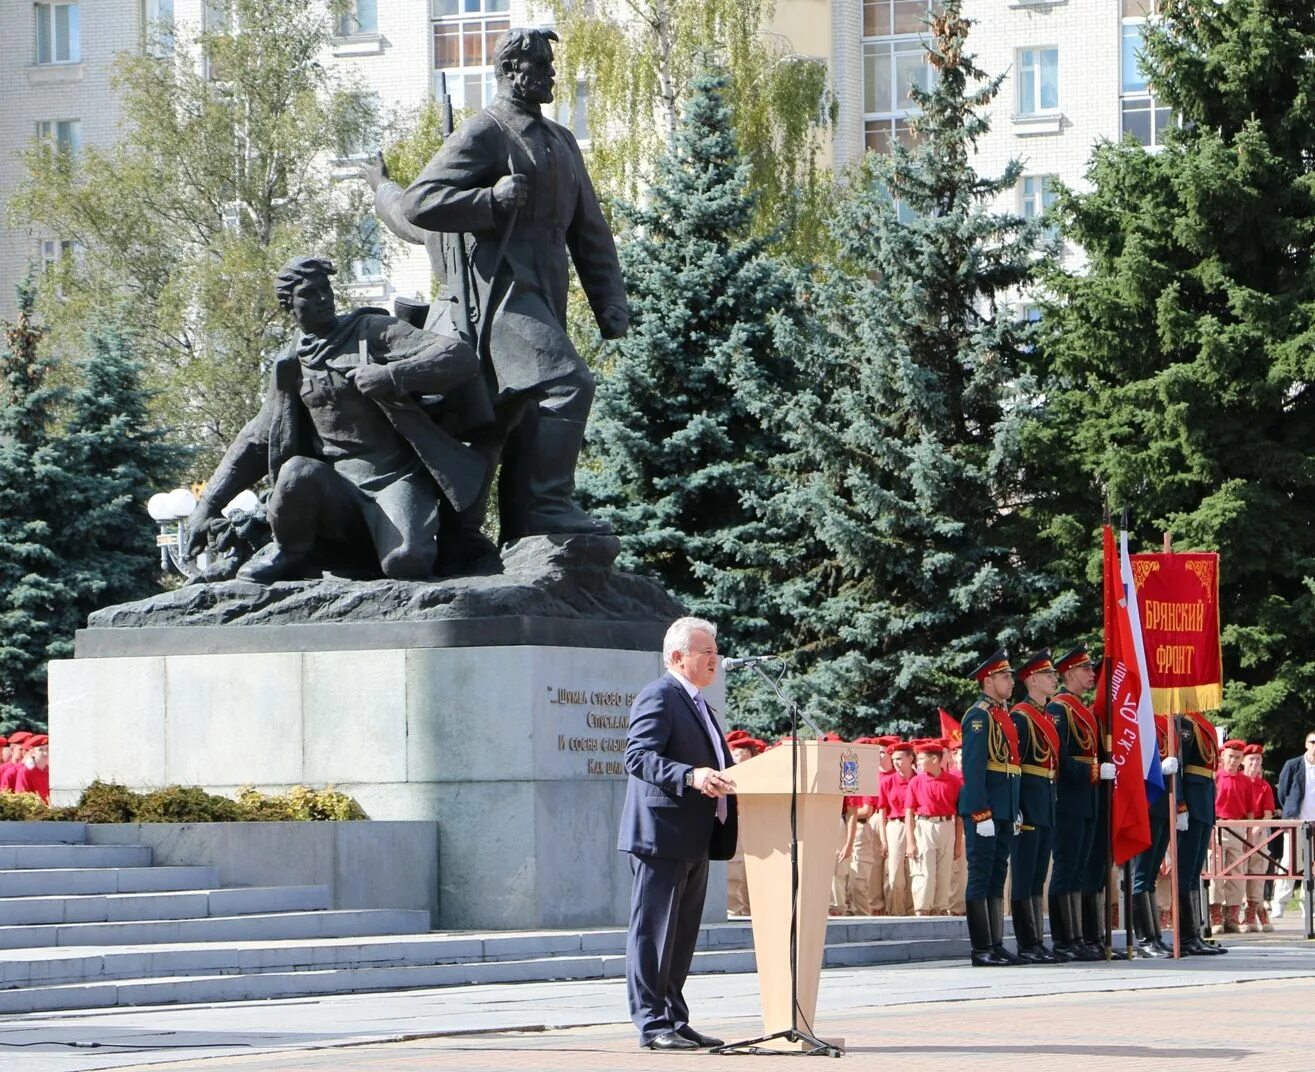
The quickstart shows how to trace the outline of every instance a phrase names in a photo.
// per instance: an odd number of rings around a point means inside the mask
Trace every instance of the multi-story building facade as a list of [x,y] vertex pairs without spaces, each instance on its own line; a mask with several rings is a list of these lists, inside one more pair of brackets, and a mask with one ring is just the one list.
[[[1012,157],[1025,161],[1013,207],[1030,216],[1049,204],[1056,179],[1079,187],[1094,144],[1128,134],[1153,147],[1172,118],[1151,96],[1135,59],[1152,0],[966,0],[965,12],[975,23],[970,47],[984,71],[1006,75],[991,112],[991,133],[979,144],[976,164],[983,173],[998,174]],[[24,175],[20,151],[39,137],[68,153],[114,142],[120,112],[110,83],[115,55],[124,50],[169,46],[167,28],[205,26],[206,0],[88,0],[48,3],[0,0],[0,206],[6,205]],[[840,109],[827,149],[832,164],[842,168],[868,149],[881,152],[909,134],[909,118],[915,109],[908,87],[929,84],[930,71],[921,42],[933,0],[778,0],[771,33],[785,51],[827,62]],[[341,18],[324,62],[355,73],[376,97],[384,115],[413,109],[445,79],[457,107],[477,107],[494,91],[491,52],[496,37],[511,25],[546,23],[527,0],[356,0]],[[386,276],[379,261],[368,258],[354,268],[362,298],[380,302],[395,294],[427,294],[429,268],[421,250],[397,246],[388,259]],[[61,255],[70,237],[7,227],[0,231],[0,315],[11,314],[15,284],[31,264]],[[350,182],[350,169],[339,163],[336,171]],[[162,42],[150,27],[166,28]]]

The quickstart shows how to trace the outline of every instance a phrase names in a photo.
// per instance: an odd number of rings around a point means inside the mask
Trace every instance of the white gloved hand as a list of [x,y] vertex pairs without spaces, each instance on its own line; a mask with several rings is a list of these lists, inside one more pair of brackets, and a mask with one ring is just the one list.
[[1100,764],[1099,772],[1101,781],[1113,781],[1116,776],[1116,768],[1114,764],[1108,762]]
[[1187,830],[1189,825],[1189,813],[1185,811],[1178,813],[1176,820],[1176,829],[1181,832]]
[[1023,824],[1024,818],[1021,810],[1017,815],[1015,821],[1015,829],[1021,828]]
[[1161,761],[1161,765],[1162,773],[1169,776],[1177,774],[1179,770],[1179,760],[1175,757],[1167,757]]
[[979,836],[986,837],[994,837],[996,833],[995,825],[993,819],[988,819],[977,822],[976,827],[976,832]]

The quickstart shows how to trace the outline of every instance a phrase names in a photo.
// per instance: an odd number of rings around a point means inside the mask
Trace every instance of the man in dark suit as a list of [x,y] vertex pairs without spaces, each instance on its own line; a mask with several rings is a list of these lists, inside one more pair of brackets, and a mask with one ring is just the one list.
[[729,749],[702,692],[715,681],[717,667],[716,628],[698,618],[681,618],[670,626],[662,646],[666,673],[641,691],[632,705],[625,762],[629,777],[617,848],[630,854],[633,880],[626,959],[629,1008],[643,1047],[659,1050],[688,1050],[722,1044],[692,1028],[682,989],[691,964],[703,910],[710,859],[726,860],[733,856],[737,834],[734,782],[724,771],[734,764]]
[[[1287,760],[1281,770],[1278,784],[1277,799],[1283,820],[1315,819],[1315,729],[1305,736],[1305,753]],[[1282,918],[1285,903],[1300,884],[1290,879],[1276,881],[1273,917]],[[1297,840],[1297,857],[1295,862],[1298,869],[1304,868],[1306,843],[1300,831]],[[1288,848],[1285,843],[1285,865],[1294,861],[1288,860]]]

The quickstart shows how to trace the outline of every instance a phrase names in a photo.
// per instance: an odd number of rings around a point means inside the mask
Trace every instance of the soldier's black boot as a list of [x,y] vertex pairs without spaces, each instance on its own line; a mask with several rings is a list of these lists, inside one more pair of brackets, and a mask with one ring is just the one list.
[[311,569],[309,549],[290,549],[272,541],[267,544],[237,570],[237,579],[265,585],[280,581],[304,579],[319,571]]
[[1035,925],[1038,947],[1050,958],[1047,962],[1056,963],[1067,961],[1068,957],[1060,955],[1057,951],[1045,944],[1045,928],[1044,901],[1042,895],[1033,895],[1030,899],[1032,910],[1032,919]]
[[991,948],[996,955],[1003,958],[1007,964],[1014,965],[1025,963],[1023,959],[1010,952],[1004,945],[1004,922],[1003,899],[993,897],[988,900],[988,912],[991,940]]
[[525,534],[572,534],[609,535],[613,530],[608,523],[585,512],[574,500],[576,463],[584,440],[585,422],[556,417],[540,412],[532,457],[527,459],[529,497],[524,517]]
[[975,966],[1007,966],[1011,961],[998,957],[993,948],[988,903],[984,900],[966,901],[966,912],[971,948],[971,963]]
[[1133,894],[1133,924],[1137,948],[1142,955],[1151,958],[1162,958],[1167,955],[1158,942],[1158,918],[1152,916],[1153,907],[1150,893]]
[[1068,961],[1080,959],[1080,949],[1075,939],[1071,908],[1068,894],[1051,892],[1049,896],[1049,914],[1055,954]]
[[1201,936],[1205,919],[1202,909],[1202,898],[1199,888],[1191,892],[1189,897],[1192,908],[1193,933],[1202,948],[1196,952],[1201,955],[1219,955],[1228,953],[1227,948],[1217,942],[1207,940]]
[[1012,901],[1010,907],[1019,959],[1026,963],[1058,963],[1058,958],[1045,947],[1040,938],[1033,911],[1031,898]]
[[1202,941],[1200,930],[1200,922],[1195,905],[1189,893],[1179,892],[1179,927],[1181,932],[1179,938],[1180,951],[1184,955],[1215,955],[1216,949],[1207,945]]
[[1161,924],[1161,913],[1156,895],[1153,891],[1147,894],[1151,903],[1152,934],[1154,942],[1166,956],[1172,956],[1172,949],[1163,939]]
[[1068,917],[1077,951],[1075,960],[1090,962],[1104,960],[1103,946],[1087,942],[1084,937],[1083,928],[1083,906],[1086,895],[1079,892],[1072,892],[1067,895],[1068,901]]

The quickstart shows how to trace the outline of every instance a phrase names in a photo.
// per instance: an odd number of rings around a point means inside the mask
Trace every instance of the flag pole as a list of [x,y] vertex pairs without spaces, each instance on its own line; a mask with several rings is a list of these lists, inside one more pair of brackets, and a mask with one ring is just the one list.
[[[1104,849],[1105,857],[1106,896],[1104,900],[1104,956],[1106,961],[1113,959],[1113,910],[1116,894],[1113,873],[1114,866],[1113,781],[1103,782],[1107,825]],[[1107,761],[1112,761],[1112,732],[1106,732],[1112,718],[1113,694],[1111,671],[1109,622],[1106,622],[1102,658],[1104,688],[1105,692],[1103,705],[1106,715],[1107,726],[1099,727],[1105,754],[1109,757]],[[1106,525],[1110,523],[1110,513],[1107,501],[1105,515]],[[1104,604],[1108,608],[1110,593],[1105,593]],[[1126,506],[1123,512],[1123,522],[1126,526]],[[1108,568],[1103,572],[1107,577],[1109,572]]]
[[[1173,959],[1181,959],[1182,923],[1178,895],[1178,867],[1177,806],[1176,791],[1179,774],[1171,774],[1167,785],[1169,836],[1168,848],[1170,895],[1170,912],[1173,935]],[[1179,750],[1179,712],[1168,715],[1167,740],[1168,756],[1177,759]],[[1163,534],[1163,554],[1172,554],[1172,535],[1166,530]],[[1160,926],[1157,919],[1154,926]]]

